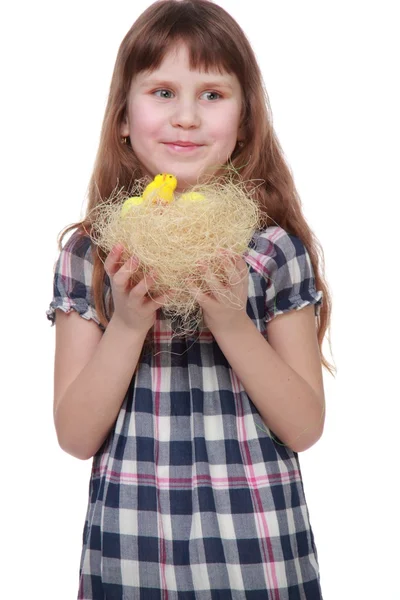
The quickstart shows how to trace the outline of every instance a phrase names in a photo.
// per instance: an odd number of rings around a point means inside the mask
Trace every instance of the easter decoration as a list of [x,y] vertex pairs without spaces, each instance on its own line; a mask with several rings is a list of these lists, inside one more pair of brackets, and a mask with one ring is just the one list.
[[[132,278],[132,286],[152,271],[156,272],[156,283],[147,294],[153,298],[163,293],[167,299],[162,308],[164,315],[170,318],[172,323],[179,323],[179,327],[172,327],[173,335],[193,335],[201,328],[202,316],[201,308],[189,289],[194,287],[207,294],[222,294],[221,289],[215,290],[207,279],[205,267],[222,283],[226,285],[226,257],[243,257],[260,223],[260,210],[254,194],[255,186],[246,185],[227,175],[207,183],[198,184],[183,193],[176,192],[178,182],[174,174],[162,173],[155,176],[154,181],[139,180],[130,191],[116,190],[109,198],[98,205],[91,215],[91,237],[93,242],[107,254],[117,244],[122,244],[124,248],[123,262],[133,255],[139,259],[139,264]],[[238,308],[242,308],[238,299]]]
[[174,200],[174,191],[177,185],[177,181],[176,177],[170,174],[164,174],[166,173],[156,175],[153,181],[147,185],[143,192],[142,196],[137,196],[129,197],[124,203],[121,210],[121,216],[124,216],[128,213],[132,206],[137,206],[148,200],[154,204],[158,203],[168,204]]

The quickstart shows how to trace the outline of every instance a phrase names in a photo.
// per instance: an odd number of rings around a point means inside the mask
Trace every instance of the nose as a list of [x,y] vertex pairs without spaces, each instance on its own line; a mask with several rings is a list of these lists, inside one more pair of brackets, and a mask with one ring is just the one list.
[[185,129],[190,129],[199,127],[200,123],[200,117],[198,108],[195,101],[191,99],[183,98],[176,102],[173,113],[171,118],[171,122],[174,127],[179,127]]

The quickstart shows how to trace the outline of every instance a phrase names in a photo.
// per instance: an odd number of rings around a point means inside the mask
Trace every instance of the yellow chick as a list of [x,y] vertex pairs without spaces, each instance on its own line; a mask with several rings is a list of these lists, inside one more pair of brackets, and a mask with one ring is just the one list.
[[174,200],[174,191],[177,186],[177,180],[175,176],[167,173],[163,173],[155,176],[154,181],[147,185],[142,195],[144,200],[150,200],[154,203],[167,204]]
[[131,197],[126,200],[125,201],[123,205],[120,213],[121,217],[125,217],[129,212],[132,207],[135,206],[139,205],[144,202],[142,197]]
[[150,200],[154,204],[170,204],[174,199],[174,191],[177,185],[177,180],[175,176],[166,173],[162,173],[155,176],[154,180],[149,184],[146,187],[143,192],[142,197],[131,197],[125,200],[120,213],[122,217],[126,216],[130,211],[133,206],[137,206],[141,204],[146,200]]
[[204,200],[204,195],[198,192],[188,192],[181,195],[180,198],[182,200],[191,202],[195,202]]

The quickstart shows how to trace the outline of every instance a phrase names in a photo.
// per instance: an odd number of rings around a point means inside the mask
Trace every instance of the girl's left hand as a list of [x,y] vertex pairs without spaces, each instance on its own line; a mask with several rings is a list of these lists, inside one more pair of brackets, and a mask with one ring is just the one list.
[[211,293],[203,293],[197,288],[191,288],[191,292],[201,307],[203,311],[204,324],[209,328],[212,333],[219,332],[232,328],[238,322],[247,317],[246,308],[248,293],[248,284],[249,278],[247,265],[245,261],[242,257],[227,255],[223,263],[224,278],[227,282],[225,285],[207,266],[204,270],[204,278],[213,292]]

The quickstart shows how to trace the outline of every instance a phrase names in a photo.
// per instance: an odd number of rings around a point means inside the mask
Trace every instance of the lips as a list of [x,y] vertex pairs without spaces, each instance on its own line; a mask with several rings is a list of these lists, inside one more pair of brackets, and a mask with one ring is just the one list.
[[174,155],[187,155],[189,156],[197,154],[197,151],[201,151],[203,145],[196,144],[191,141],[187,141],[177,140],[170,142],[163,142],[163,144],[168,150],[168,151]]
[[185,141],[175,140],[177,141],[164,142],[165,144],[170,145],[185,147],[196,147],[201,145],[190,141]]

